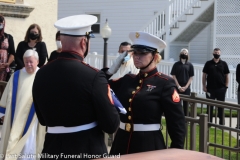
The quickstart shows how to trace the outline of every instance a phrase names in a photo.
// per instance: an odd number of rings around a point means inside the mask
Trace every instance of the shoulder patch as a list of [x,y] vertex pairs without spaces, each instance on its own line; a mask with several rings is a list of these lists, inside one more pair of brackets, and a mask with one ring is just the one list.
[[98,69],[91,66],[85,62],[84,61],[80,61],[83,62],[81,63],[88,67],[98,72],[99,70]]
[[172,98],[173,102],[180,102],[180,97],[176,90],[174,88],[174,91],[172,95]]

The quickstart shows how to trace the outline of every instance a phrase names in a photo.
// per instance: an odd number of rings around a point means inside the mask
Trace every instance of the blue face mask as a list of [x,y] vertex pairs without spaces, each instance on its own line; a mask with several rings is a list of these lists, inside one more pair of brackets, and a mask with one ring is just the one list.
[[130,54],[129,54],[125,57],[124,58],[123,64],[124,63],[125,63],[130,60],[131,56],[130,58]]

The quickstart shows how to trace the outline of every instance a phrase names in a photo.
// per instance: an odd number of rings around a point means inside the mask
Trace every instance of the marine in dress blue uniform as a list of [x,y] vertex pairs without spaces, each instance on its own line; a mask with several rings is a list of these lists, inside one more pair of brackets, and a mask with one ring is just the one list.
[[[150,65],[151,67],[154,60],[155,54],[158,54],[158,51],[166,46],[165,42],[157,37],[147,33],[141,32],[131,32],[129,36],[133,43],[132,47],[134,57],[138,54],[146,54],[151,53],[153,58],[147,66],[141,67],[138,75],[128,74],[121,78],[116,80],[110,80],[109,83],[111,87],[127,111],[127,114],[120,114],[120,126],[117,132],[111,149],[110,154],[125,154],[149,151],[162,149],[166,149],[166,145],[161,130],[161,120],[164,112],[168,132],[172,141],[170,147],[173,148],[184,148],[185,128],[185,119],[180,100],[174,80],[170,77],[162,73],[158,72],[156,66],[147,72],[144,72]],[[107,75],[112,74],[115,70],[114,63],[112,68],[104,70]]]
[[90,66],[83,61],[88,52],[88,46],[91,35],[91,25],[95,23],[98,19],[94,16],[88,15],[77,15],[64,18],[57,21],[55,25],[60,31],[63,49],[56,60],[52,61],[40,69],[36,76],[33,86],[33,97],[36,113],[40,123],[43,125],[48,127],[45,138],[44,147],[42,152],[43,156],[41,159],[50,159],[51,156],[60,156],[56,159],[87,159],[96,157],[100,158],[107,154],[107,150],[104,141],[104,135],[102,131],[110,134],[115,132],[119,125],[119,116],[117,111],[113,104],[109,85],[104,73]]

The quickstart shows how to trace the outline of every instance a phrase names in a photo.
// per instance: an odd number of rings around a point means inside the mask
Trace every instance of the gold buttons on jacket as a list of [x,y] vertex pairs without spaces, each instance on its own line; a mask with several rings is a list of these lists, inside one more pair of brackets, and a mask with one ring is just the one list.
[[136,88],[137,90],[141,88],[139,87],[138,85]]
[[142,82],[142,80],[139,80],[140,85]]
[[132,91],[132,94],[135,94],[135,91]]
[[131,111],[131,107],[130,108],[129,106],[128,111]]
[[128,119],[131,120],[131,116],[128,116]]
[[125,128],[125,130],[129,132],[131,129],[131,124],[130,123],[126,123]]
[[149,75],[146,73],[145,72],[144,77],[147,77]]
[[133,100],[130,98],[129,101],[130,102]]

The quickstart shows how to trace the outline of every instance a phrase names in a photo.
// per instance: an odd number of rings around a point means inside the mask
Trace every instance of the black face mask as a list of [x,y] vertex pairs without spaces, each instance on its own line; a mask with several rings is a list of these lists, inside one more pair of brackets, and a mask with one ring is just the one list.
[[219,59],[220,55],[216,54],[213,54],[213,55],[215,59]]
[[187,59],[189,57],[187,55],[183,54],[181,54],[180,57],[182,59]]
[[29,36],[30,39],[32,40],[36,40],[39,36],[39,34],[30,33]]

